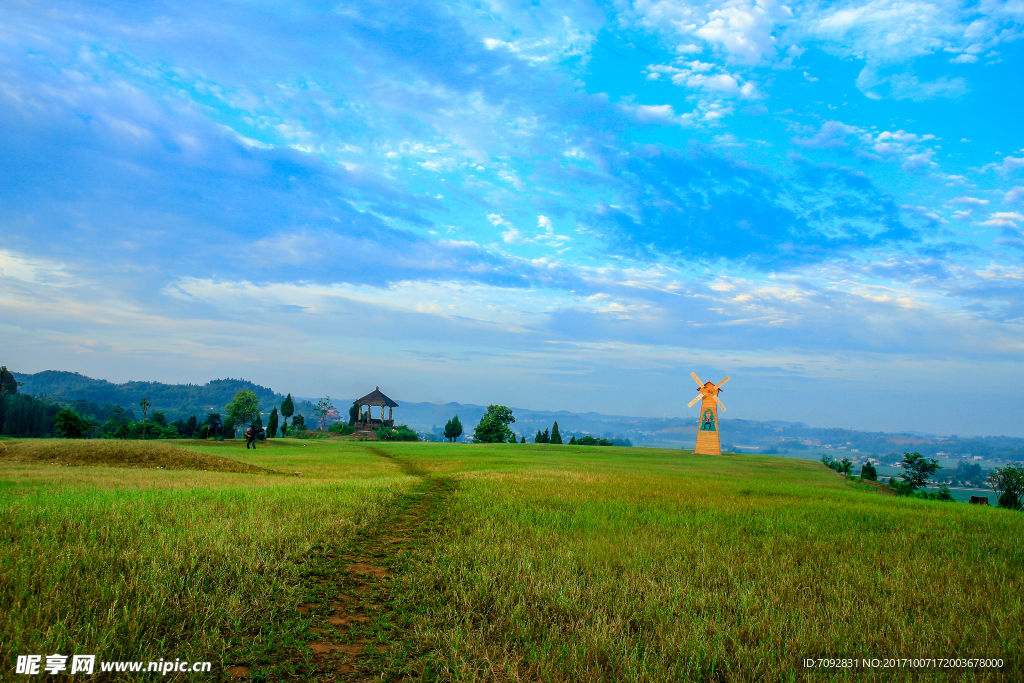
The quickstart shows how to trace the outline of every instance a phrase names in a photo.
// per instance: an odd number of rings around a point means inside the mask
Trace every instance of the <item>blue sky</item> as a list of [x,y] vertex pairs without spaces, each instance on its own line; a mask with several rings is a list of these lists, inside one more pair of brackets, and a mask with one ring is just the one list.
[[636,415],[689,415],[693,369],[704,379],[733,378],[723,396],[730,417],[803,421],[816,426],[1024,436],[1024,86],[1024,3],[1009,2],[698,3],[669,0],[595,3],[55,2],[8,2],[0,6],[0,322],[4,364],[23,372],[62,368],[116,381],[204,382],[215,377],[244,377],[296,395],[357,396],[377,385],[394,397]]

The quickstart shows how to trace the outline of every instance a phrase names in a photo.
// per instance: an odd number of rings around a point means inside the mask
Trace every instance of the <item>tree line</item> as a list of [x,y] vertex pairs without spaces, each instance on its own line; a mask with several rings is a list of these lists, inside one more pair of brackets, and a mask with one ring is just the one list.
[[[956,501],[945,483],[939,485],[937,492],[927,492],[928,480],[943,468],[935,458],[928,458],[918,452],[904,452],[899,478],[891,476],[886,486],[898,495],[948,502]],[[997,506],[1014,510],[1024,510],[1024,464],[1008,464],[989,473],[985,483],[997,494]],[[852,464],[848,458],[838,460],[822,455],[821,462],[838,473],[852,477]],[[877,481],[877,470],[869,459],[861,468],[860,480]],[[960,462],[955,471],[973,475],[975,467],[980,471],[980,466],[964,466]]]
[[[475,443],[526,443],[526,435],[517,435],[510,426],[516,422],[512,409],[499,405],[489,405],[486,411],[475,428],[472,437]],[[573,434],[568,442],[564,442],[556,420],[550,429],[537,430],[532,442],[539,444],[556,444],[610,446],[614,445],[633,446],[629,440],[613,440],[586,435],[578,438]],[[463,435],[463,426],[457,414],[445,424],[443,434],[446,441],[453,442]]]

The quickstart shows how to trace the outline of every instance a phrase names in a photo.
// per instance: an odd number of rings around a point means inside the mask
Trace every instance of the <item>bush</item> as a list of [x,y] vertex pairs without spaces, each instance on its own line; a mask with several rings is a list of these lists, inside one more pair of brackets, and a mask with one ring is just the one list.
[[383,428],[377,431],[378,440],[385,441],[420,441],[418,434],[406,425],[399,425],[393,429]]
[[955,499],[952,495],[947,485],[940,485],[938,492],[929,492],[925,490],[915,491],[912,496],[926,500],[933,500],[947,502],[955,502]]
[[844,457],[841,461],[832,459],[825,455],[822,455],[821,462],[838,473],[849,476],[852,476],[852,464],[850,460]]
[[861,479],[864,480],[877,481],[877,471],[874,465],[873,465],[869,459],[862,467],[861,474]]
[[589,435],[587,435],[581,438],[575,440],[575,445],[583,445],[610,446],[615,445],[613,441],[604,438],[598,439]]
[[333,424],[328,428],[328,432],[341,435],[346,435],[354,433],[355,429],[354,426],[339,422]]
[[209,432],[209,425],[203,424],[198,431],[198,439],[207,439]]

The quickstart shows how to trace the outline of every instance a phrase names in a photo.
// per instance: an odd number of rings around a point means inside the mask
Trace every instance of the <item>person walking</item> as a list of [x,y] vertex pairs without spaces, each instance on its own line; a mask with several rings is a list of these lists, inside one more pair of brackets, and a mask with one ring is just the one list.
[[256,449],[255,442],[256,436],[255,431],[251,425],[250,425],[245,432],[246,444],[246,448],[249,449],[251,444],[252,449],[255,450]]

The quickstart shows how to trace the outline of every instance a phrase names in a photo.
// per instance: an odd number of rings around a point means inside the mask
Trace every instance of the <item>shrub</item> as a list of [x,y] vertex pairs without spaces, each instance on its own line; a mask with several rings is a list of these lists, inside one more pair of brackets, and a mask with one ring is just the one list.
[[377,431],[378,440],[385,441],[419,441],[420,439],[417,433],[406,425],[399,425],[392,429],[384,428]]
[[343,435],[353,434],[355,430],[354,426],[339,422],[333,424],[328,428],[328,432]]
[[844,457],[841,461],[832,459],[825,455],[822,455],[821,462],[838,473],[850,476],[852,475],[852,464],[850,460]]
[[578,439],[577,438],[575,444],[580,445],[613,446],[614,442],[605,438],[598,439],[589,435],[584,436],[584,437]]
[[925,490],[915,491],[912,496],[926,500],[932,500],[948,502],[955,502],[955,499],[952,495],[947,485],[940,485],[938,492],[929,492]]
[[873,465],[869,459],[862,467],[861,474],[861,479],[864,480],[877,481],[877,471],[874,465]]

